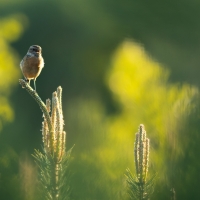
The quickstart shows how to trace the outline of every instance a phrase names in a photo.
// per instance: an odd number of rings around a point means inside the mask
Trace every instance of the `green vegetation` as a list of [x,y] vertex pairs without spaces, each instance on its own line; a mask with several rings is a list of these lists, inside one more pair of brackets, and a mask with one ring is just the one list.
[[56,200],[70,200],[70,187],[68,183],[69,175],[68,170],[67,172],[71,152],[71,148],[67,153],[65,149],[66,147],[66,133],[63,129],[64,127],[64,123],[62,107],[62,88],[59,86],[52,96],[52,110],[51,107],[51,103],[50,99],[46,99],[46,106],[36,92],[30,86],[26,81],[20,79],[19,81],[23,88],[25,88],[38,104],[42,111],[44,116],[44,120],[42,123],[43,149],[43,153],[36,149],[33,155],[35,159],[39,169],[39,185],[38,187],[39,191],[39,195],[37,195],[37,199]]
[[149,152],[150,146],[150,141],[146,136],[146,132],[144,127],[145,126],[141,124],[139,127],[138,133],[136,133],[136,137],[134,147],[134,153],[135,165],[136,175],[134,179],[134,177],[129,169],[127,169],[127,173],[126,177],[128,185],[129,191],[130,199],[135,200],[149,199],[154,190],[155,176],[157,175],[152,176],[148,181],[147,179],[149,164],[149,158],[150,150]]
[[62,1],[42,0],[38,1],[12,0],[8,1],[0,0],[0,172],[0,200],[36,200],[37,168],[32,156],[35,148],[43,155],[41,124],[42,114],[37,105],[17,82],[22,75],[19,68],[19,63],[30,45],[37,44],[42,47],[45,66],[37,81],[37,91],[41,99],[47,99],[57,86],[61,85],[64,91],[63,96],[63,114],[65,118],[65,125],[64,129],[67,133],[66,147],[71,147],[75,144],[71,157],[72,161],[68,167],[67,171],[71,171],[70,184],[71,191],[70,198],[74,200],[116,200],[127,199],[126,170],[128,166],[133,175],[137,173],[134,168],[133,150],[136,130],[139,124],[144,124],[150,139],[150,152],[148,177],[150,178],[157,172],[154,191],[150,198],[168,200],[176,192],[176,199],[186,200],[191,199],[199,199],[200,193],[198,180],[200,165],[198,160],[200,124],[199,105],[200,67],[199,69],[200,2],[193,0],[183,0],[179,2],[166,0],[138,1],[91,0],[83,1],[74,0]]

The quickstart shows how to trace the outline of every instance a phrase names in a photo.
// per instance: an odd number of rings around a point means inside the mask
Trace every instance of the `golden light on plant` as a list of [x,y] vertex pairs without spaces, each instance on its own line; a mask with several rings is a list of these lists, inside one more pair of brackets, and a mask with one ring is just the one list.
[[57,89],[57,91],[53,92],[52,97],[52,107],[50,99],[46,99],[46,106],[39,96],[36,91],[32,89],[28,82],[22,79],[19,79],[19,83],[21,84],[22,88],[25,88],[29,94],[33,97],[38,104],[43,113],[44,120],[42,123],[43,153],[36,149],[33,156],[39,169],[39,193],[43,199],[51,199],[60,200],[69,199],[70,192],[68,183],[68,166],[71,152],[72,148],[66,153],[66,132],[62,129],[64,129],[64,124],[62,106],[62,89],[60,85]]
[[135,136],[134,150],[135,168],[136,173],[135,176],[133,176],[130,169],[128,168],[125,176],[126,176],[127,185],[128,187],[128,191],[130,199],[136,199],[140,200],[149,199],[150,195],[153,193],[156,174],[154,174],[151,178],[147,178],[149,165],[149,159],[150,149],[149,151],[150,145],[150,141],[146,134],[145,128],[143,124],[140,124],[138,131]]

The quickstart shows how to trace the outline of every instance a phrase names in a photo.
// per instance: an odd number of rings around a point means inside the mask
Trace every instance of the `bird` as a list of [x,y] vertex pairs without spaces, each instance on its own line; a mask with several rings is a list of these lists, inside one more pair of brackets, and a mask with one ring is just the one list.
[[34,79],[34,88],[36,92],[36,79],[40,74],[44,66],[44,60],[42,56],[42,48],[38,45],[33,45],[31,46],[30,46],[27,53],[24,57],[20,63],[20,67],[23,75],[25,79],[29,84],[30,86],[30,80]]

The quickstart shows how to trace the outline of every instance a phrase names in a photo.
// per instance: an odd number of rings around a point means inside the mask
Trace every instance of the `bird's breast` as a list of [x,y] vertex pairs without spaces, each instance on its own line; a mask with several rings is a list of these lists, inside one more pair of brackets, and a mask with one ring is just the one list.
[[27,79],[33,79],[37,78],[37,75],[38,77],[41,71],[44,66],[44,61],[42,57],[43,56],[37,57],[34,56],[32,57],[25,56],[22,63],[21,64],[21,68],[24,75]]

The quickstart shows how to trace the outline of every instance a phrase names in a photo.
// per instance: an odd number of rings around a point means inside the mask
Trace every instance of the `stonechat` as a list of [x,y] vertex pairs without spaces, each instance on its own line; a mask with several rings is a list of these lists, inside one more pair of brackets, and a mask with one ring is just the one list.
[[20,63],[20,67],[24,76],[26,80],[29,84],[30,86],[30,80],[33,79],[34,81],[34,87],[36,92],[36,78],[40,75],[41,71],[44,66],[44,61],[42,55],[42,49],[40,46],[36,45],[31,45],[27,53],[24,57]]

